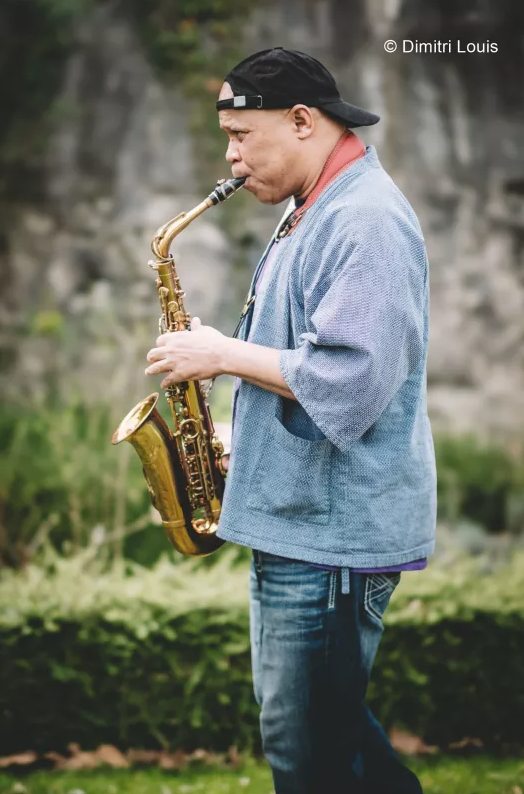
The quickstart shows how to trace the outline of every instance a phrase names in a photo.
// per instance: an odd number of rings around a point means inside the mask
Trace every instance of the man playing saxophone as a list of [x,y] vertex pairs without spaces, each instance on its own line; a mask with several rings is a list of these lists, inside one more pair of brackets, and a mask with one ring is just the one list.
[[332,75],[316,60],[300,52],[276,48],[250,55],[226,76],[217,104],[220,125],[229,137],[226,158],[235,177],[246,177],[244,187],[262,203],[275,204],[292,199],[292,208],[268,246],[256,270],[238,338],[229,338],[195,318],[190,331],[162,335],[149,353],[147,374],[165,373],[163,385],[227,374],[236,375],[231,452],[218,537],[253,548],[251,575],[251,643],[255,695],[260,706],[263,747],[273,773],[276,794],[314,794],[356,792],[371,794],[413,794],[422,792],[416,776],[403,765],[365,703],[368,680],[383,629],[382,617],[403,571],[422,569],[433,550],[436,516],[436,480],[434,450],[426,403],[426,368],[429,300],[428,263],[423,235],[413,209],[381,165],[375,147],[365,145],[352,129],[377,123],[379,117],[343,101]]

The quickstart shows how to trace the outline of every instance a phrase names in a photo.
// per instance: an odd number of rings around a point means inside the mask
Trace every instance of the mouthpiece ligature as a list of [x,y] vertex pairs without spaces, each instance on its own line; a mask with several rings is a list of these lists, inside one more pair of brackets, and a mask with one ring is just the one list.
[[214,205],[226,200],[239,190],[244,184],[246,180],[246,176],[242,178],[233,178],[228,180],[222,179],[218,180],[214,191],[208,196]]

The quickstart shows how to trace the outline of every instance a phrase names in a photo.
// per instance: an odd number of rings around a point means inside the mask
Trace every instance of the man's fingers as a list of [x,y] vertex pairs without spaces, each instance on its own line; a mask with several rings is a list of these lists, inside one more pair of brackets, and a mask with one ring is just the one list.
[[165,350],[162,348],[154,348],[149,351],[146,357],[148,361],[153,362],[158,361],[163,359],[165,355]]
[[146,368],[145,373],[147,375],[155,375],[167,371],[171,371],[172,366],[165,358],[153,364]]
[[181,378],[174,378],[172,372],[171,374],[162,380],[160,384],[161,388],[166,388],[169,386],[171,386],[181,382]]

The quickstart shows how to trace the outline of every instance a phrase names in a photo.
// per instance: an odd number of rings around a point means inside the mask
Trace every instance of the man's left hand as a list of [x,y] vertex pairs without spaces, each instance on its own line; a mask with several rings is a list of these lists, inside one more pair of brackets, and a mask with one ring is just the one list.
[[169,332],[158,337],[155,348],[151,349],[147,355],[147,360],[151,363],[144,372],[148,375],[155,375],[165,372],[170,373],[161,383],[162,388],[180,382],[190,380],[204,380],[213,378],[222,373],[222,353],[229,338],[217,330],[211,327],[202,325],[198,316],[191,319],[191,331]]

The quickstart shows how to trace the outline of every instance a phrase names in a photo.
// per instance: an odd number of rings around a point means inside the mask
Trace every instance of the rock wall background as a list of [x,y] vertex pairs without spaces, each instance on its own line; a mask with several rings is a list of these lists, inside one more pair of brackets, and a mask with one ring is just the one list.
[[[435,429],[476,432],[509,440],[524,436],[524,11],[518,0],[423,4],[422,0],[289,0],[260,0],[245,10],[234,27],[240,54],[278,44],[305,50],[332,68],[345,98],[381,114],[381,122],[360,135],[376,146],[381,161],[414,206],[426,236],[431,268],[431,338],[428,374],[430,413]],[[0,384],[4,398],[43,401],[54,388],[92,400],[109,398],[123,408],[153,389],[143,374],[145,353],[156,336],[157,305],[152,272],[147,266],[151,236],[160,223],[197,203],[229,169],[218,153],[225,142],[212,130],[206,106],[213,108],[222,73],[198,73],[199,92],[181,71],[169,80],[157,69],[130,11],[134,3],[100,2],[71,21],[71,45],[60,62],[42,144],[23,156],[2,159],[0,242]],[[231,334],[256,260],[283,209],[259,206],[251,195],[242,195],[202,217],[181,236],[174,248],[190,312]],[[500,52],[480,55],[386,53],[382,43],[387,39],[497,41]],[[0,30],[13,48],[33,40],[20,20],[13,24],[11,0],[0,11]],[[197,20],[188,30],[201,31],[201,47],[214,52],[221,37]],[[0,67],[2,77],[17,67],[5,57]]]

